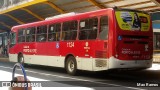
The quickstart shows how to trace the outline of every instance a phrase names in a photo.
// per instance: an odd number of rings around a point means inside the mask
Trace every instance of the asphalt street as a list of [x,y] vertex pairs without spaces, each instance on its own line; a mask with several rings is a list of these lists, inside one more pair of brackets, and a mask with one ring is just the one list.
[[[45,66],[29,65],[26,67],[25,68],[27,75],[29,78],[31,82],[38,82],[42,83],[42,88],[45,87],[53,87],[57,88],[58,87],[62,87],[63,89],[67,89],[68,87],[72,87],[74,90],[79,88],[82,90],[81,88],[89,90],[133,90],[160,90],[160,64],[153,64],[153,67],[149,69],[137,71],[119,71],[121,70],[115,71],[110,71],[96,72],[80,71],[78,75],[76,76],[71,76],[66,73],[65,69],[52,67]],[[15,63],[7,62],[0,62],[0,81],[7,81],[11,79],[11,77],[12,69]],[[21,70],[19,69],[17,70],[16,71],[17,76],[18,75],[22,74]]]

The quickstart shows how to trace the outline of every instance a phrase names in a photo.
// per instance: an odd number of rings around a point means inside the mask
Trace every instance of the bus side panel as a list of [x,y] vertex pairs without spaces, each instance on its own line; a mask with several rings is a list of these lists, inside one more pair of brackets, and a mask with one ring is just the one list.
[[[79,41],[61,41],[60,44],[60,55],[62,55],[62,57],[66,57],[68,55],[73,55],[75,58],[77,62],[77,68],[83,70],[95,71],[96,69],[96,71],[101,70],[106,70],[107,68],[107,61],[108,59],[107,54],[108,50],[107,52],[107,47],[106,45],[107,41],[99,40],[83,40]],[[98,64],[103,64],[101,65],[96,65]],[[64,47],[61,47],[62,46]]]

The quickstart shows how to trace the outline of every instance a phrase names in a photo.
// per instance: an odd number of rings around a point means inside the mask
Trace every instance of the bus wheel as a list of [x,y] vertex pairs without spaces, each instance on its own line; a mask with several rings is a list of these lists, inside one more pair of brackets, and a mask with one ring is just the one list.
[[18,63],[22,64],[24,67],[24,58],[22,54],[21,53],[18,57]]
[[72,56],[71,56],[67,59],[66,66],[66,70],[68,74],[72,75],[76,75],[77,70],[77,66],[76,59]]

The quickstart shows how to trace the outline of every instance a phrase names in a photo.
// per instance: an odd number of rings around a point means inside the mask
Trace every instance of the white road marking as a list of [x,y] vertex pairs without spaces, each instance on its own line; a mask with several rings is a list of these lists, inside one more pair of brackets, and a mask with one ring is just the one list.
[[[115,84],[106,83],[94,81],[84,79],[80,79],[76,78],[63,76],[57,75],[48,74],[44,73],[41,73],[29,70],[24,70],[27,72],[29,72],[42,75],[50,76],[62,78],[70,79],[74,80],[85,81],[93,83],[100,84],[109,85],[117,87],[123,87],[128,89],[141,90],[148,90],[146,89],[139,88],[133,87],[129,87],[121,85]],[[14,69],[10,67],[0,66],[1,68]],[[20,70],[19,68],[18,70]]]
[[160,64],[152,64],[152,67],[147,70],[160,70]]

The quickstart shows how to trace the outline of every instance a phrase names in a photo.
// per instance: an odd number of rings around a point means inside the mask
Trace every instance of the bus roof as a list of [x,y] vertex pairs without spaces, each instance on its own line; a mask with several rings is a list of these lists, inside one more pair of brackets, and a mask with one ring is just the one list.
[[[106,12],[103,11],[114,10],[124,10],[125,12],[125,10],[129,11],[133,11],[140,12],[135,10],[129,9],[123,9],[115,7],[114,8],[110,8],[102,9],[94,11],[87,12],[83,13],[76,13],[75,15],[71,15],[57,18],[50,19],[41,21],[34,22],[20,25],[14,26],[13,26],[11,30],[14,31],[15,31],[19,28],[27,28],[37,26],[48,24],[52,23],[56,22],[54,23],[59,22],[59,23],[69,20],[73,20],[71,19],[76,20],[73,18],[78,18],[79,19],[85,17],[89,16],[87,17],[93,17],[98,15],[102,15]],[[144,13],[146,12],[142,12],[141,10],[142,13]]]
[[[113,8],[106,8],[108,9],[104,9],[93,11],[83,13],[79,13],[74,15],[62,17],[50,19],[48,20],[39,21],[25,24],[14,26],[13,26],[11,30],[14,30],[18,28],[23,28],[37,26],[46,24],[50,23],[57,22],[67,21],[67,19],[72,19],[76,17],[77,18],[79,18],[83,16],[93,16],[91,17],[98,15],[104,14],[104,11],[111,10],[113,10]],[[90,15],[91,14],[93,15]]]

